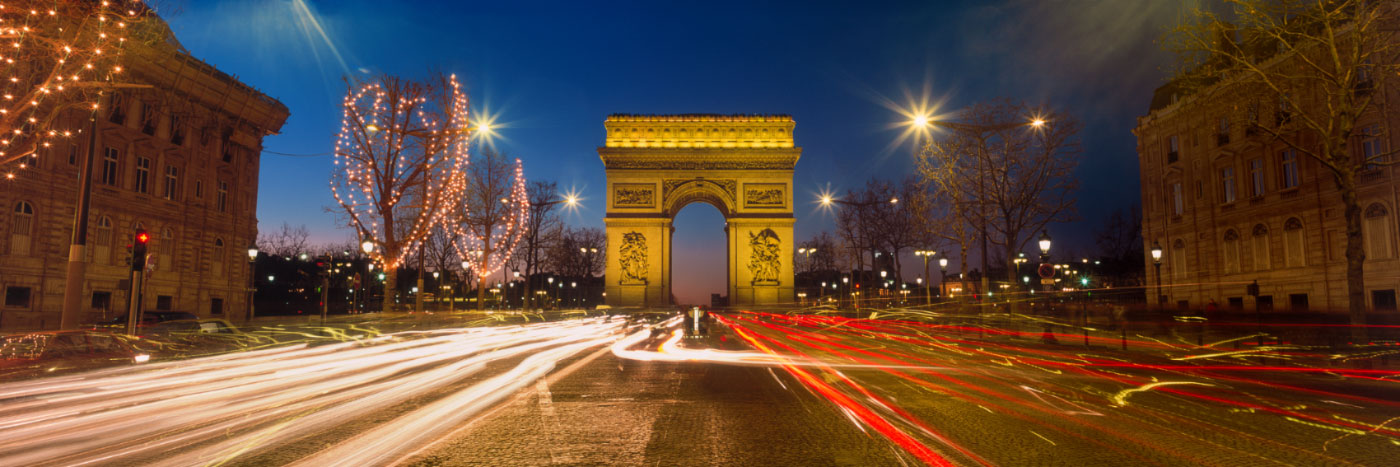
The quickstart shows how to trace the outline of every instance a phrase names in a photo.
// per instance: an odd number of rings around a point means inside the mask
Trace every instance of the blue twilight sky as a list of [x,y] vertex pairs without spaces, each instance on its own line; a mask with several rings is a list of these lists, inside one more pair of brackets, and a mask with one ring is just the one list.
[[[373,72],[420,76],[433,69],[457,74],[469,87],[473,111],[490,113],[503,125],[496,145],[524,161],[527,178],[553,180],[582,192],[586,207],[566,219],[573,224],[602,227],[605,179],[596,148],[603,142],[603,119],[610,113],[786,113],[795,117],[797,144],[804,149],[794,180],[798,240],[832,228],[832,219],[806,201],[825,187],[840,192],[861,186],[869,177],[902,177],[912,171],[912,144],[899,144],[899,109],[926,97],[948,112],[977,101],[1004,96],[1065,109],[1082,120],[1085,158],[1080,167],[1079,222],[1051,228],[1058,251],[1091,253],[1091,232],[1108,212],[1134,204],[1140,198],[1134,136],[1130,133],[1137,116],[1145,114],[1152,90],[1162,82],[1171,57],[1156,45],[1164,27],[1178,19],[1186,7],[1178,0],[1101,0],[854,2],[589,2],[332,0],[183,0],[163,9],[180,42],[196,56],[285,103],[292,113],[280,134],[264,140],[266,151],[320,156],[263,155],[258,216],[264,231],[285,223],[308,226],[315,242],[342,242],[351,237],[325,209],[334,204],[327,186],[334,135],[338,130],[344,75]],[[715,208],[698,203],[683,210],[676,221],[676,293],[681,302],[703,302],[724,288],[723,219]]]

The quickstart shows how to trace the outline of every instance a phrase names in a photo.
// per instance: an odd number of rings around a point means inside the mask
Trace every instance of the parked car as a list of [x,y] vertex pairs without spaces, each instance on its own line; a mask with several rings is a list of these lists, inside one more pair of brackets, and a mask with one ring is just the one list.
[[145,363],[150,359],[150,355],[134,347],[121,337],[108,332],[85,330],[45,331],[10,335],[0,338],[0,381],[5,381],[52,374],[124,365]]

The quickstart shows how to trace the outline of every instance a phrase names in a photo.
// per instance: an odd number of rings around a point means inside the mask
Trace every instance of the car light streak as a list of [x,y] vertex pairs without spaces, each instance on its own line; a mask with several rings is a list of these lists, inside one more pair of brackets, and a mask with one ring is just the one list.
[[[430,405],[407,413],[399,419],[413,419],[413,431],[426,426],[449,427],[548,372],[558,360],[613,340],[622,323],[596,319],[578,320],[503,327],[409,332],[314,347],[303,345],[97,371],[57,378],[0,384],[0,465],[74,465],[160,459],[159,465],[189,465],[226,462],[288,443],[441,389],[481,372],[488,363],[526,356],[518,367],[452,394],[451,405]],[[393,437],[397,444],[378,444],[372,449],[356,445],[354,459],[382,459],[410,446],[403,443],[415,440],[401,434]]]

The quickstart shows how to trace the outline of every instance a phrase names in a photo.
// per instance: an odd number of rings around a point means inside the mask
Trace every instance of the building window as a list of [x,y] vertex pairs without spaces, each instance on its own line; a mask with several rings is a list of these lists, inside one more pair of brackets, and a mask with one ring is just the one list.
[[109,264],[111,255],[113,230],[110,218],[106,216],[103,216],[98,219],[94,237],[94,264]]
[[216,195],[216,207],[219,212],[227,212],[228,186],[227,182],[223,181],[218,181],[218,187]]
[[142,133],[149,135],[155,135],[158,117],[155,106],[150,103],[142,103]]
[[1388,211],[1381,203],[1374,203],[1367,207],[1363,214],[1363,230],[1366,260],[1379,260],[1392,258],[1392,235]]
[[1183,191],[1181,183],[1173,183],[1172,186],[1173,210],[1173,215],[1177,217],[1184,215],[1184,206]]
[[1176,134],[1168,137],[1168,144],[1167,161],[1169,164],[1177,161],[1179,157],[1179,148],[1180,150],[1179,138]]
[[151,159],[144,157],[137,157],[135,165],[135,177],[133,187],[133,191],[144,194],[148,192],[148,183],[150,175],[151,163]]
[[210,307],[210,316],[222,316],[224,312],[223,307],[223,298],[211,298]]
[[159,243],[157,246],[159,252],[157,263],[159,270],[164,271],[174,271],[173,266],[173,261],[175,254],[175,247],[173,230],[167,226],[161,232]]
[[1186,279],[1186,250],[1184,241],[1178,239],[1173,243],[1169,259],[1173,278],[1178,281]]
[[1228,144],[1230,140],[1230,125],[1229,118],[1223,116],[1218,119],[1217,136],[1217,144],[1222,146]]
[[1281,189],[1287,189],[1296,188],[1299,184],[1299,175],[1297,155],[1295,149],[1284,149],[1280,154],[1280,160],[1282,171]]
[[167,311],[172,310],[173,304],[173,300],[171,296],[167,295],[158,295],[156,302],[156,309],[162,311]]
[[1290,101],[1290,96],[1288,93],[1284,93],[1278,96],[1276,115],[1276,126],[1281,126],[1290,122],[1292,107]]
[[1251,197],[1262,197],[1265,192],[1264,162],[1262,158],[1257,158],[1249,160],[1250,191]]
[[1372,305],[1375,311],[1397,311],[1397,298],[1395,289],[1372,290]]
[[182,146],[185,140],[186,131],[183,125],[182,119],[177,115],[171,115],[170,120],[170,140],[173,145]]
[[196,180],[194,186],[194,195],[196,199],[202,199],[202,180]]
[[1224,203],[1233,203],[1236,199],[1235,180],[1233,167],[1226,167],[1221,169],[1222,194]]
[[1227,274],[1240,273],[1240,263],[1239,252],[1240,248],[1239,235],[1235,230],[1231,229],[1226,232],[1224,236],[1223,247],[1224,272]]
[[1389,158],[1383,155],[1381,126],[1377,124],[1372,124],[1362,129],[1360,145],[1361,159],[1364,166],[1364,170],[1373,170],[1381,168],[1381,164],[1386,163]]
[[126,119],[126,102],[122,94],[118,93],[113,93],[111,97],[110,103],[109,122],[120,125],[124,124]]
[[1270,269],[1270,255],[1269,248],[1268,229],[1262,224],[1258,224],[1253,228],[1252,235],[1252,245],[1253,265],[1254,271],[1263,271]]
[[11,228],[11,235],[10,254],[18,256],[25,256],[30,254],[33,236],[34,212],[32,205],[24,201],[20,201],[15,205]]
[[1284,225],[1285,257],[1286,266],[1291,267],[1305,266],[1304,235],[1303,225],[1298,218],[1288,218]]
[[1305,293],[1301,294],[1289,294],[1290,307],[1290,311],[1308,311],[1309,307],[1308,302],[1308,295]]
[[178,201],[179,197],[179,171],[178,167],[171,165],[166,165],[165,169],[164,198],[168,200]]
[[90,307],[94,310],[102,311],[104,313],[111,310],[112,298],[111,292],[105,291],[93,291],[91,298]]
[[120,182],[119,159],[120,153],[117,149],[107,146],[104,150],[101,183],[110,186],[119,186]]
[[5,300],[5,307],[12,308],[29,308],[31,305],[31,288],[25,287],[10,286],[6,287]]
[[1247,109],[1247,126],[1245,129],[1245,133],[1247,136],[1251,136],[1255,134],[1259,125],[1259,106],[1257,102],[1249,105]]
[[214,245],[212,259],[211,261],[212,271],[215,276],[222,276],[224,272],[224,268],[225,246],[223,240],[216,238],[214,241]]
[[68,149],[68,164],[77,166],[78,156],[78,144],[69,144]]

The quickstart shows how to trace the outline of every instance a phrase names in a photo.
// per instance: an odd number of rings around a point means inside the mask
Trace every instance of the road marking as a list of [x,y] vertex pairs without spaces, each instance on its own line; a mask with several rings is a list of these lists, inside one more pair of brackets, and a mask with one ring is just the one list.
[[545,378],[541,378],[537,383],[535,388],[537,393],[539,394],[539,403],[542,415],[549,417],[554,417],[554,409],[552,405],[552,395],[549,389],[548,384]]
[[1054,442],[1036,432],[1032,430],[1030,430],[1031,433],[1051,444],[1057,447],[1057,443]]

